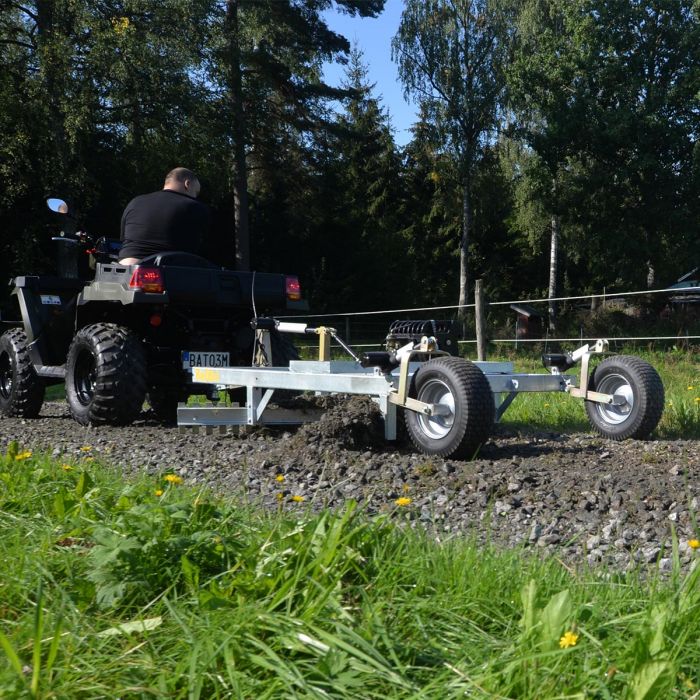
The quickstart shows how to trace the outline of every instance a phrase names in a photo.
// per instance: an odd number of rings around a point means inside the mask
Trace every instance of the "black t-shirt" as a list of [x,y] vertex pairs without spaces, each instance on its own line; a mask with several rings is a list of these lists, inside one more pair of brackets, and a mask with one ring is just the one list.
[[198,254],[209,227],[209,210],[207,206],[185,194],[169,190],[161,190],[156,192],[138,196],[131,200],[125,209],[122,217],[120,237],[123,243],[119,255],[121,259],[128,257],[141,258],[164,251],[183,251]]

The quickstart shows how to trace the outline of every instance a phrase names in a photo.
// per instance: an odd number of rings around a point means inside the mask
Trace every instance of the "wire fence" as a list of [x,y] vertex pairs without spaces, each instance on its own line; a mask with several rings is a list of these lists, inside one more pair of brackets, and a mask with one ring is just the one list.
[[[670,344],[688,346],[697,344],[700,339],[700,286],[621,292],[608,292],[571,296],[489,301],[487,307],[487,335],[489,343],[515,347],[549,346],[564,343],[583,343],[602,337],[608,338],[612,346],[646,343],[663,348]],[[460,310],[466,310],[468,318],[460,345],[468,347],[476,343],[473,315],[474,304],[414,307],[300,315],[286,318],[304,321],[313,326],[333,326],[344,340],[357,348],[377,348],[383,345],[390,321],[398,319],[407,320],[456,318]],[[562,336],[550,331],[547,321],[547,308],[554,302],[560,307],[558,315]],[[530,307],[534,324],[511,307]],[[611,326],[611,312],[616,315]]]

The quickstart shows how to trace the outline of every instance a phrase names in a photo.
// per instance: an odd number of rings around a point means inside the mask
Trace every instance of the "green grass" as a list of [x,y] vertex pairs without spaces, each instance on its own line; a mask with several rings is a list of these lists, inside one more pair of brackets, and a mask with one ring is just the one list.
[[[522,551],[501,551],[460,538],[437,542],[406,526],[412,506],[388,504],[388,514],[371,520],[354,504],[341,512],[312,515],[302,504],[281,501],[279,512],[271,514],[158,478],[144,476],[131,482],[86,457],[64,464],[25,451],[14,443],[0,460],[0,654],[0,698],[633,698],[696,698],[700,681],[700,569],[684,575],[677,565],[667,578],[568,568],[555,559],[539,560]],[[561,639],[577,642],[562,649]]]

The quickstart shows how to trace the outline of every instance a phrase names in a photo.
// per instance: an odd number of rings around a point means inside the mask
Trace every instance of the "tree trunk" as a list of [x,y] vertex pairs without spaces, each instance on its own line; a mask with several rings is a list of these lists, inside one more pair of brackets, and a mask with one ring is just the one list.
[[551,330],[555,330],[557,317],[557,304],[554,300],[557,296],[558,262],[558,251],[560,235],[560,221],[558,215],[554,214],[551,219],[551,235],[550,258],[549,291],[548,297],[550,301],[548,306],[549,326]]
[[63,93],[62,80],[64,73],[64,59],[57,40],[60,29],[56,25],[56,9],[52,0],[36,0],[36,38],[38,60],[47,98],[47,104],[50,117],[48,124],[49,145],[45,162],[47,181],[45,185],[58,192],[69,192],[69,153],[65,129],[66,117],[62,102]]
[[459,309],[458,316],[464,328],[467,316],[467,311],[465,307],[468,302],[468,252],[469,240],[473,224],[473,216],[471,202],[471,196],[469,183],[468,181],[463,184],[462,201],[462,230],[460,244],[460,267],[459,290]]
[[238,18],[239,0],[227,0],[226,9],[226,23],[229,46],[229,85],[233,119],[232,129],[234,144],[233,180],[235,215],[235,248],[236,270],[250,270],[250,250],[247,175],[246,150],[246,123],[243,96],[241,59]]

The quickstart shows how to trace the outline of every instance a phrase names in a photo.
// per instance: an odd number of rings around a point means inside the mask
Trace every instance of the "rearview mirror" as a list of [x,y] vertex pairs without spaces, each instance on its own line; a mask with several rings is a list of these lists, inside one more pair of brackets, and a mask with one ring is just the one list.
[[56,198],[48,198],[47,203],[49,209],[55,212],[63,214],[68,214],[68,205],[64,200]]

